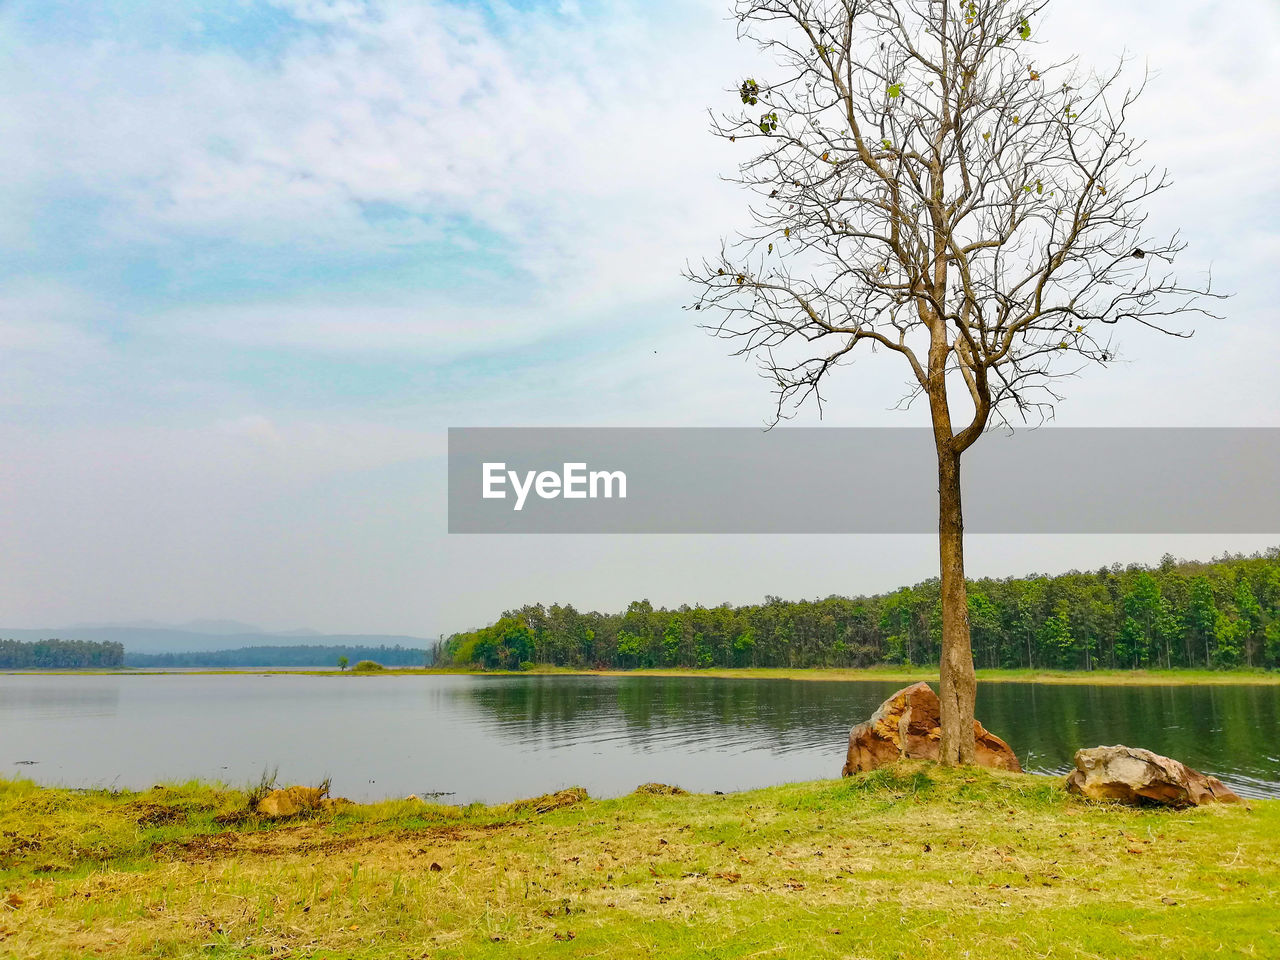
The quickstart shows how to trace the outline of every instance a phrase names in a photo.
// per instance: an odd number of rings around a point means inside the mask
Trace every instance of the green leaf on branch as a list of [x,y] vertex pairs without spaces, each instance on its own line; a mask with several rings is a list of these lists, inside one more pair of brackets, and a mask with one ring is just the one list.
[[1031,28],[1028,19],[1023,19],[1019,26],[1019,36],[1024,40],[1030,39],[1031,34]]
[[887,90],[888,95],[891,99],[895,99],[901,96],[903,88],[901,82],[888,85]]

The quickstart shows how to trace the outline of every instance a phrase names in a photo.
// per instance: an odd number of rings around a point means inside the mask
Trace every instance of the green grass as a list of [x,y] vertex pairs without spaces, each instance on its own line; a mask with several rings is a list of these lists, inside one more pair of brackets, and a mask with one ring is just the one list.
[[353,806],[306,819],[271,824],[250,815],[244,791],[182,783],[137,793],[44,789],[25,781],[0,781],[0,955],[30,958],[94,957],[539,958],[956,958],[1171,958],[1280,956],[1280,800],[1176,812],[1091,804],[1066,795],[1055,778],[938,768],[915,762],[844,780],[803,783],[728,795],[669,794],[656,785],[621,799],[591,800],[580,790],[499,806],[446,807],[411,800]]

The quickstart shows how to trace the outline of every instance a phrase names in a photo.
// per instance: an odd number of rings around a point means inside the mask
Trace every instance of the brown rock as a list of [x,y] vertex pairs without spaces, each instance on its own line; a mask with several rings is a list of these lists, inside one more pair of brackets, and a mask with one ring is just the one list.
[[[940,752],[940,700],[927,683],[921,682],[897,692],[883,702],[870,719],[854,727],[850,732],[848,752],[842,776],[868,771],[903,758],[937,760]],[[988,731],[975,719],[976,752],[975,761],[979,766],[1021,772],[1021,767],[1015,754],[1003,740]]]
[[1077,750],[1074,758],[1075,768],[1066,780],[1067,791],[1095,800],[1111,800],[1135,805],[1151,803],[1175,807],[1196,806],[1212,802],[1242,802],[1241,798],[1214,777],[1195,771],[1180,762],[1145,749],[1116,745]]

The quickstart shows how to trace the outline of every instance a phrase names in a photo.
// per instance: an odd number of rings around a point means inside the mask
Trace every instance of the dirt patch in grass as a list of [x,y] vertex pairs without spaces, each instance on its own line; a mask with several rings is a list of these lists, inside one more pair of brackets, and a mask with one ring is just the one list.
[[248,857],[277,858],[323,856],[375,848],[383,849],[392,844],[421,844],[428,841],[443,842],[465,842],[507,828],[508,824],[470,825],[451,825],[357,835],[336,835],[327,827],[299,826],[259,832],[230,831],[196,836],[157,844],[153,850],[154,859],[163,862],[197,863]]
[[145,827],[161,826],[188,821],[191,812],[185,807],[140,801],[126,805],[122,812],[126,816],[131,817],[137,825]]
[[572,787],[564,790],[534,798],[500,806],[498,809],[515,814],[531,813],[544,814],[559,809],[583,803],[589,799],[587,791],[580,787]]
[[647,783],[639,786],[634,792],[641,795],[660,796],[678,796],[687,795],[688,791],[676,786],[659,783]]

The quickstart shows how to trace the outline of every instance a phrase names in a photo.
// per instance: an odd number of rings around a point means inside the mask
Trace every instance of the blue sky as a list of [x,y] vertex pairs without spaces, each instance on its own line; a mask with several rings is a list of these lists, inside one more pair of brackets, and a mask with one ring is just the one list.
[[[733,102],[726,89],[759,66],[717,2],[456,4],[389,0],[210,0],[155,3],[6,0],[0,7],[0,489],[6,508],[0,520],[0,626],[112,619],[234,617],[270,626],[425,633],[463,627],[530,599],[616,607],[637,594],[672,603],[880,589],[931,574],[928,538],[772,543],[647,537],[473,542],[443,535],[443,430],[455,424],[762,424],[770,410],[766,384],[690,323],[679,269],[744,220],[744,199],[717,179],[736,158],[705,132],[707,107]],[[1277,424],[1276,211],[1271,156],[1280,144],[1280,29],[1274,4],[1136,3],[1124,6],[1061,2],[1043,32],[1060,49],[1105,65],[1124,50],[1158,76],[1135,123],[1153,161],[1169,166],[1178,185],[1152,209],[1157,225],[1181,226],[1192,246],[1186,263],[1237,292],[1224,320],[1188,345],[1132,334],[1124,344],[1133,362],[1071,385],[1061,424]],[[1258,545],[1252,542],[1070,538],[1059,542],[976,542],[978,572],[1009,573]],[[919,414],[891,414],[902,371],[866,360],[835,391],[828,423],[903,424]],[[786,558],[816,550],[815,569],[799,570]]]

